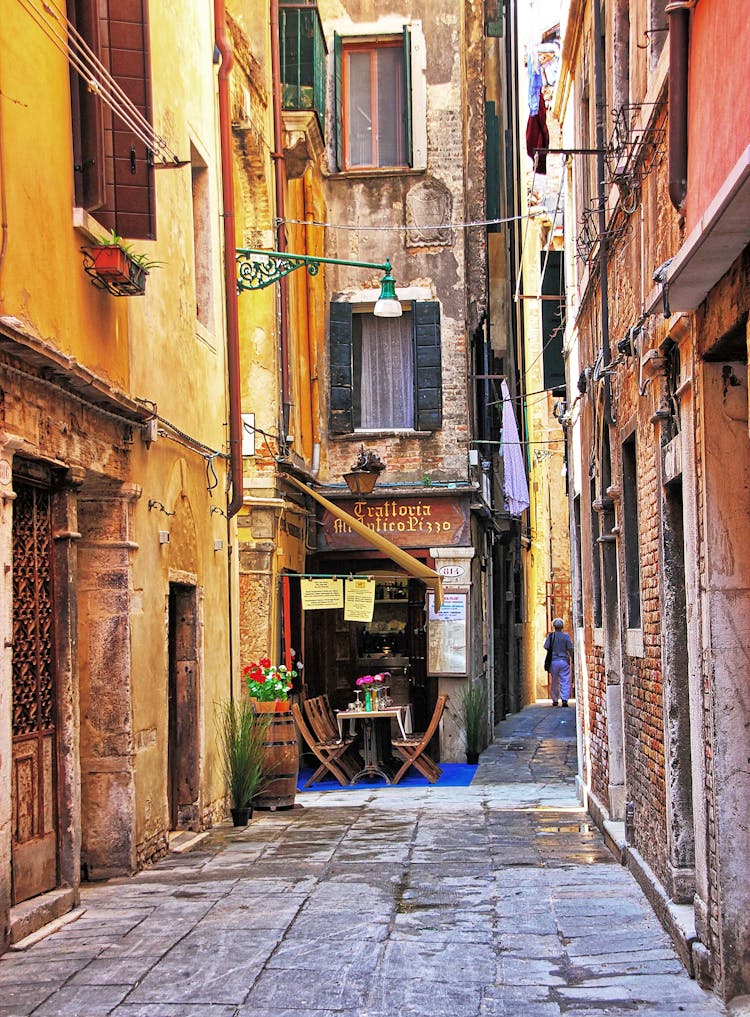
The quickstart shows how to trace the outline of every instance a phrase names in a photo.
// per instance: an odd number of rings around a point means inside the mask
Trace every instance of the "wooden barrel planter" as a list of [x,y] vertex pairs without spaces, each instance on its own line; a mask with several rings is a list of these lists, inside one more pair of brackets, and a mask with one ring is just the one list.
[[264,742],[269,777],[266,787],[253,800],[253,808],[261,810],[289,809],[294,807],[298,779],[299,759],[295,724],[289,703],[257,703],[255,707],[258,712],[271,714],[271,720]]

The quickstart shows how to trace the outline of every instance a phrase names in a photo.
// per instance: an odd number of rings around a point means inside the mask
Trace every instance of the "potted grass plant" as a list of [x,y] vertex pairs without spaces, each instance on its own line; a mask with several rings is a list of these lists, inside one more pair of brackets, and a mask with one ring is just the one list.
[[465,737],[467,763],[474,765],[478,762],[478,757],[485,744],[485,735],[487,716],[487,698],[485,686],[474,682],[466,689],[461,700],[461,705]]
[[81,248],[84,258],[84,269],[91,278],[92,284],[117,296],[141,295],[145,292],[146,280],[150,270],[162,263],[148,258],[145,254],[137,252],[114,231],[97,239],[96,243]]
[[217,728],[222,770],[230,800],[233,823],[236,827],[246,826],[252,816],[254,798],[265,786],[268,779],[265,740],[271,718],[257,713],[247,698],[243,697],[239,699],[220,703],[217,708]]

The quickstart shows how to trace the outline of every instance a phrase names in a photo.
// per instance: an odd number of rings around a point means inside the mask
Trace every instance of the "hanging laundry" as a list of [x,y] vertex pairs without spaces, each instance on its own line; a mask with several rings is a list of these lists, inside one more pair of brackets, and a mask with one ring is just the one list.
[[539,107],[539,100],[543,83],[542,72],[538,48],[535,46],[530,50],[527,62],[527,66],[529,78],[529,83],[528,102],[530,115],[536,115]]
[[549,145],[549,133],[546,123],[546,107],[543,94],[540,90],[538,98],[538,110],[536,114],[530,114],[527,124],[526,133],[526,145],[528,156],[534,159],[536,155],[536,174],[546,175],[546,152],[536,152],[537,149],[546,149]]
[[502,404],[502,429],[500,450],[503,457],[505,505],[508,512],[514,516],[519,516],[530,506],[529,493],[523,454],[520,443],[514,410],[507,383],[504,379],[501,384]]

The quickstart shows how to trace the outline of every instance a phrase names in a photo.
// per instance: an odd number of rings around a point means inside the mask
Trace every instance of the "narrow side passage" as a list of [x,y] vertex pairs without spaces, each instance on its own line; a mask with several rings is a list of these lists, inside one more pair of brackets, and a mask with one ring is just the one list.
[[571,722],[549,707],[534,707],[503,725],[469,788],[390,788],[305,795],[303,808],[261,815],[244,831],[218,827],[192,852],[171,856],[130,880],[83,886],[83,916],[35,945],[0,958],[0,1017],[71,1015],[130,1017],[541,1017],[719,1017],[725,1012],[718,1000],[689,979],[632,875],[616,864],[575,799],[574,777],[564,730]]

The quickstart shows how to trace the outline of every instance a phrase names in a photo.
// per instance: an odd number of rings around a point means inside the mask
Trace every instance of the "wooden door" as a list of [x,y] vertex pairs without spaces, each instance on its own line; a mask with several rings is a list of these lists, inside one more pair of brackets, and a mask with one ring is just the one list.
[[15,485],[16,497],[13,507],[13,631],[12,778],[12,903],[16,904],[55,887],[57,880],[57,818],[56,715],[54,661],[52,568],[50,510],[50,491],[18,481]]

